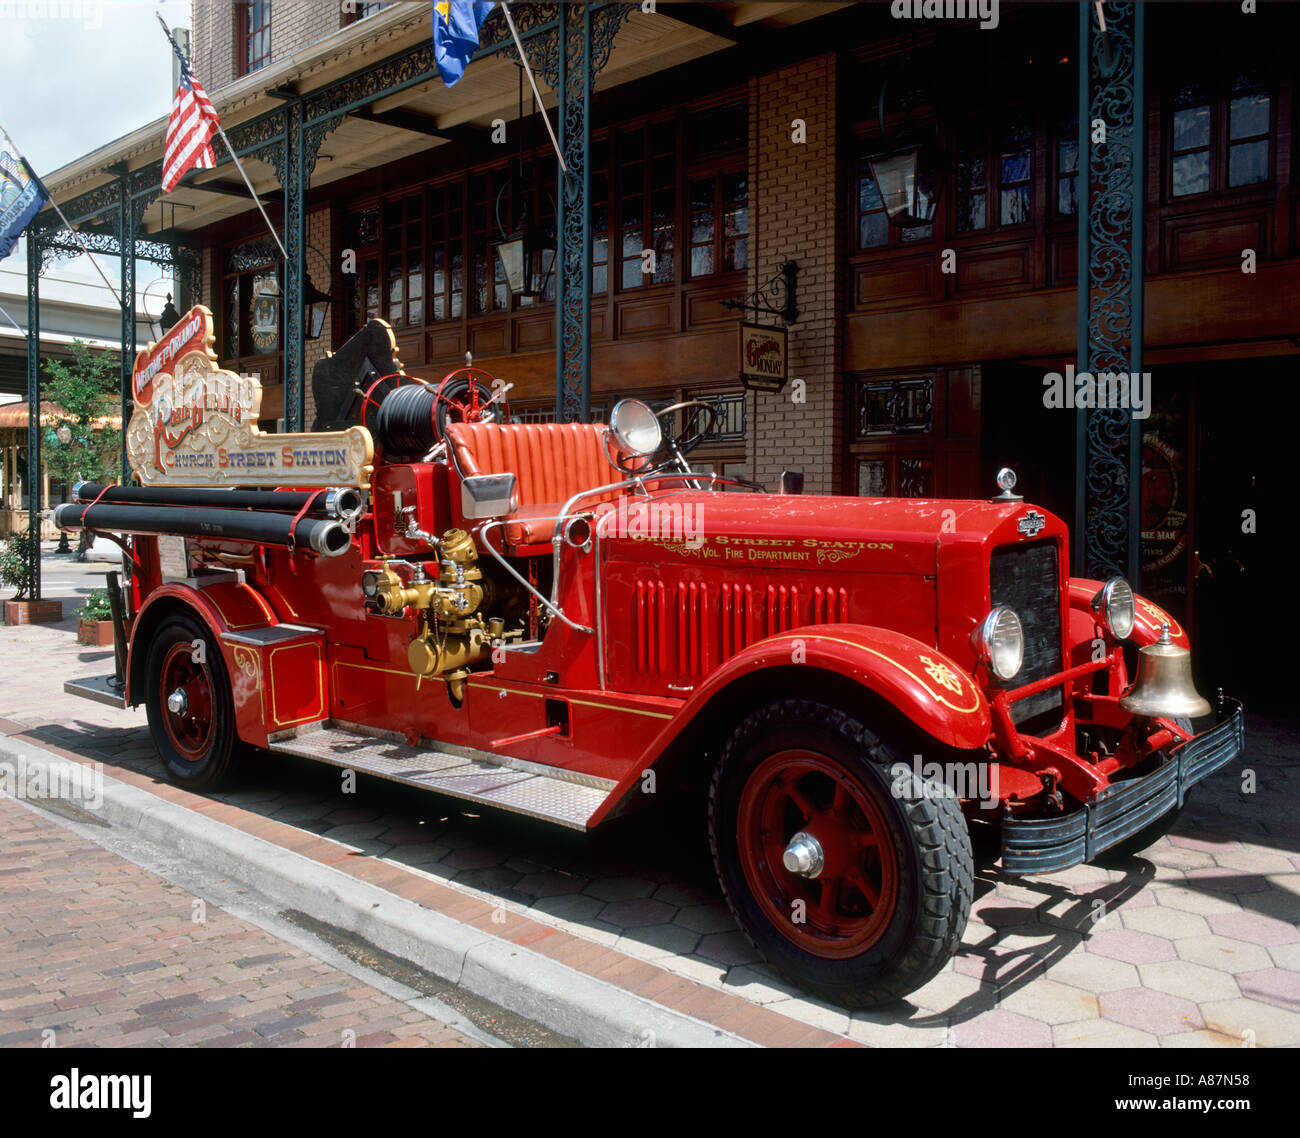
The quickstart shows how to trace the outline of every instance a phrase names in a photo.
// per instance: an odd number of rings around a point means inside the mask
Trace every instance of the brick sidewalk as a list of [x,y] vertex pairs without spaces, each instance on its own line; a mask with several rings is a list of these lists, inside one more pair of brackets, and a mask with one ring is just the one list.
[[477,1042],[252,925],[208,904],[196,923],[194,898],[183,890],[10,800],[0,798],[0,935],[0,1046],[178,1046],[274,1046],[327,1047],[420,1046],[453,1047],[478,1046]]
[[[960,953],[933,982],[891,1008],[852,1013],[808,999],[762,966],[721,902],[700,826],[648,814],[581,836],[492,811],[477,815],[447,800],[363,777],[355,795],[340,794],[337,772],[307,762],[264,754],[233,788],[211,797],[192,795],[166,783],[139,712],[119,711],[62,694],[63,679],[111,671],[111,652],[80,649],[57,627],[0,628],[0,653],[25,663],[0,675],[0,728],[75,759],[102,761],[108,774],[531,949],[758,1042],[818,1046],[859,1043],[895,1046],[1300,1046],[1300,772],[1295,721],[1248,716],[1246,765],[1257,774],[1258,793],[1243,794],[1238,765],[1198,787],[1176,829],[1142,856],[1118,867],[1082,866],[1051,876],[1008,878],[977,854],[976,904]],[[502,906],[510,913],[506,927],[491,920]]]

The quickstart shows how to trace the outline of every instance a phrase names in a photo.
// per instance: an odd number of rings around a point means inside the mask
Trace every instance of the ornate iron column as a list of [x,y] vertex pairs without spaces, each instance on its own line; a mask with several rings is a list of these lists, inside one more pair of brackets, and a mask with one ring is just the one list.
[[42,265],[40,229],[32,224],[26,234],[28,287],[27,310],[27,381],[28,415],[27,472],[29,531],[35,537],[33,554],[29,563],[32,586],[30,600],[41,600],[40,532],[41,528],[40,406],[39,377],[40,351],[39,322],[39,282]]
[[557,421],[586,421],[590,388],[591,233],[590,226],[590,112],[594,78],[608,60],[616,32],[631,10],[633,4],[561,4],[559,8],[559,45],[553,57],[547,57],[539,70],[560,96],[560,144],[569,173],[560,173],[557,221],[558,255],[556,309]]
[[125,442],[127,429],[133,409],[132,375],[135,350],[135,250],[136,212],[131,196],[131,177],[124,164],[119,173],[118,231],[121,313],[120,402],[122,421],[122,437],[120,482],[124,485],[129,484],[132,474],[128,460]]
[[305,257],[305,213],[306,179],[303,146],[303,107],[299,100],[286,107],[286,132],[282,184],[285,194],[284,234],[286,259],[284,287],[284,414],[286,431],[302,431],[305,388],[305,351],[303,321],[303,308]]
[[[1093,3],[1079,4],[1079,138],[1080,158],[1079,203],[1078,372],[1141,374],[1143,357],[1144,17],[1143,3],[1106,3],[1108,45],[1103,44]],[[1140,422],[1128,408],[1095,408],[1077,411],[1074,572],[1097,579],[1120,573],[1138,585],[1140,501]],[[1093,144],[1093,135],[1104,123],[1105,143]]]
[[308,187],[324,137],[342,121],[343,114],[334,107],[352,92],[332,89],[313,99],[295,98],[283,111],[283,137],[267,147],[265,157],[274,167],[285,195],[283,237],[287,257],[284,276],[284,342],[283,369],[286,431],[304,430],[305,374],[305,345],[303,309],[305,291],[306,205]]

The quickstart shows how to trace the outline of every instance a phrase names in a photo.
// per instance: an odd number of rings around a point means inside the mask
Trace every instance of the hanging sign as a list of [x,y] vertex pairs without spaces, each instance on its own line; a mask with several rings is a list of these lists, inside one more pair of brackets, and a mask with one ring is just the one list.
[[746,389],[773,392],[781,391],[787,380],[787,333],[785,329],[742,322],[739,327],[740,378]]
[[127,432],[128,461],[143,485],[200,486],[226,485],[280,487],[368,486],[372,468],[374,444],[367,429],[355,425],[339,431],[283,434],[264,434],[257,425],[262,394],[259,380],[218,368],[211,311],[197,304],[156,343],[151,343],[136,356],[133,372],[134,409]]

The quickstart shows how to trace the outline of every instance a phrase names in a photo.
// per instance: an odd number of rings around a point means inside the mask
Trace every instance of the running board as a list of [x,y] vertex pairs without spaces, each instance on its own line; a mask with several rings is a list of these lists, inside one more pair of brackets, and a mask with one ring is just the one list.
[[327,722],[273,736],[267,745],[271,751],[299,756],[472,802],[537,818],[578,830],[586,830],[588,821],[616,786],[616,782],[480,751],[457,754],[431,747],[413,747],[396,736],[374,733],[355,726]]
[[119,686],[115,675],[79,678],[65,681],[63,687],[64,692],[121,709],[126,707],[125,690]]

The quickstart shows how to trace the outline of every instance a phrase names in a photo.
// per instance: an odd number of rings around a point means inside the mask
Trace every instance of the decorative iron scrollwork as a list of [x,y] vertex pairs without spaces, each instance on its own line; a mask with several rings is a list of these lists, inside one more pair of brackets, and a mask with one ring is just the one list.
[[[588,201],[590,193],[590,103],[595,74],[608,59],[618,29],[636,5],[626,3],[560,5],[558,33],[539,33],[531,42],[541,46],[538,69],[549,84],[561,92],[560,142],[568,173],[561,181],[558,227],[560,242],[557,287],[557,369],[558,375],[557,414],[562,422],[586,421],[589,396],[591,253]],[[558,42],[552,74],[547,42],[553,34]]]
[[[1081,184],[1080,233],[1080,371],[1140,374],[1142,355],[1142,254],[1140,225],[1142,185],[1142,60],[1144,16],[1139,3],[1107,4],[1108,48],[1104,59],[1091,5],[1080,5],[1083,66],[1088,67],[1088,102],[1080,108],[1081,169],[1087,184]],[[1085,410],[1080,439],[1084,499],[1081,531],[1084,575],[1102,579],[1117,574],[1135,576],[1137,564],[1136,533],[1138,428],[1129,409],[1120,407]],[[1106,145],[1092,146],[1091,125],[1099,119],[1106,125]]]
[[[754,292],[743,298],[734,298],[721,301],[724,307],[742,310],[752,309],[756,315],[762,312],[781,318],[787,326],[795,324],[799,314],[797,304],[797,277],[800,266],[792,260],[787,260],[776,275]],[[780,308],[775,306],[778,301],[782,303]]]

